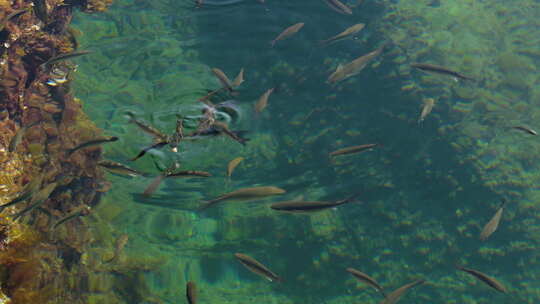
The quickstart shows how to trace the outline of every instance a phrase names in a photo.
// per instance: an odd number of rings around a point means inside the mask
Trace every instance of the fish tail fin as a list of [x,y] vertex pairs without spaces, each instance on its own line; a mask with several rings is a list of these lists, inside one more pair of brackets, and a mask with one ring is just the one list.
[[361,202],[357,200],[357,196],[358,198],[361,194],[362,193],[358,193],[354,194],[340,201],[339,203],[344,204],[354,202],[356,201]]
[[270,40],[270,44],[272,48],[275,46],[276,40],[272,40],[271,42]]

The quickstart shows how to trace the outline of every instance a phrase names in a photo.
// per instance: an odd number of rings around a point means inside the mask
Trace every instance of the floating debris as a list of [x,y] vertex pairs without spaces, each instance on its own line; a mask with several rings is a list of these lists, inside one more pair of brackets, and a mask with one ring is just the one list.
[[304,25],[304,23],[297,23],[287,28],[282,32],[273,40],[270,42],[272,47],[274,47],[275,43],[278,41],[288,38],[298,32]]
[[402,296],[410,289],[422,284],[425,283],[425,280],[421,279],[414,282],[405,285],[395,290],[386,296],[386,298],[379,303],[382,304],[393,304],[397,303]]
[[270,196],[282,194],[286,192],[286,191],[280,188],[272,186],[264,186],[260,187],[243,188],[232,192],[227,193],[216,198],[212,200],[205,202],[200,208],[201,211],[212,206],[219,202],[230,200],[241,200],[241,201],[258,199]]
[[480,240],[484,241],[492,235],[497,229],[501,219],[504,207],[507,201],[503,201],[500,206],[498,210],[495,214],[484,227],[480,235]]
[[107,143],[114,142],[118,140],[119,138],[115,136],[114,136],[102,138],[97,139],[88,141],[81,144],[71,149],[67,150],[67,155],[71,155],[72,154],[78,150]]
[[320,44],[327,45],[335,43],[346,39],[362,30],[365,26],[365,24],[361,23],[352,26],[348,28],[342,32],[332,37],[325,40],[320,41]]
[[270,206],[271,209],[279,211],[295,213],[309,213],[321,211],[339,206],[354,201],[357,195],[345,199],[333,202],[315,201],[287,201],[283,202],[275,203]]
[[498,281],[496,279],[476,270],[471,269],[459,266],[456,266],[457,269],[465,272],[470,274],[499,292],[506,293],[507,289]]
[[377,283],[375,279],[374,279],[368,275],[353,268],[347,268],[346,271],[348,272],[361,282],[365,283],[374,288],[378,291],[386,298],[386,295],[384,291],[382,286]]
[[274,273],[262,264],[253,258],[241,253],[235,253],[235,257],[239,260],[239,262],[252,272],[261,276],[265,278],[271,282],[278,281],[276,282],[281,282],[282,280],[279,276]]
[[244,159],[243,157],[237,157],[229,162],[227,168],[227,176],[230,178],[234,170]]
[[457,81],[457,78],[465,80],[475,80],[474,78],[468,77],[458,72],[449,69],[445,67],[431,64],[421,63],[412,63],[411,67],[419,69],[423,71],[436,73],[439,74],[451,76],[455,78]]
[[352,15],[353,13],[350,7],[349,7],[338,0],[324,0],[325,3],[331,8],[335,11],[339,13],[348,15]]
[[196,285],[194,282],[190,281],[186,283],[186,296],[188,303],[189,304],[196,304],[197,302],[197,294]]
[[330,157],[335,157],[335,156],[351,154],[358,153],[371,149],[375,147],[379,146],[379,144],[375,143],[371,144],[366,144],[354,146],[349,147],[337,150],[330,153],[329,154]]

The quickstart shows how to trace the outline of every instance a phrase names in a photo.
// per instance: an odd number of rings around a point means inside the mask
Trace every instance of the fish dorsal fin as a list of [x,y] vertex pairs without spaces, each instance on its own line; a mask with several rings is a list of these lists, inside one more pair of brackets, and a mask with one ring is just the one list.
[[343,69],[343,65],[341,64],[339,64],[336,70],[336,73],[342,71]]

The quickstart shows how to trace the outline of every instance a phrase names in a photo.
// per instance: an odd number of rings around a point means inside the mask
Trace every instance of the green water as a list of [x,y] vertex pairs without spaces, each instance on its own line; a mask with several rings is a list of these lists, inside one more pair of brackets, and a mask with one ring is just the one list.
[[[207,179],[167,179],[149,199],[139,196],[153,177],[126,178],[109,174],[113,186],[89,224],[98,232],[105,225],[115,233],[91,245],[96,255],[108,250],[121,233],[130,235],[118,271],[103,275],[121,278],[125,283],[111,287],[118,303],[185,303],[184,288],[188,280],[197,282],[200,303],[377,303],[383,299],[376,291],[354,280],[344,269],[352,267],[371,275],[389,292],[421,277],[429,282],[409,292],[399,303],[537,303],[539,299],[538,232],[538,208],[519,208],[521,185],[497,187],[476,164],[475,144],[457,149],[455,143],[471,140],[457,130],[461,123],[479,118],[456,116],[456,105],[465,102],[442,95],[435,88],[476,89],[486,83],[457,83],[443,76],[433,76],[432,95],[408,93],[400,88],[427,76],[415,70],[403,77],[401,72],[410,62],[401,58],[410,52],[393,43],[389,34],[399,32],[384,23],[399,5],[408,6],[408,1],[366,1],[350,16],[338,14],[320,1],[243,1],[229,5],[207,5],[196,9],[190,1],[117,1],[107,13],[93,16],[77,15],[74,25],[82,31],[81,48],[96,51],[80,61],[75,94],[84,101],[86,113],[109,135],[121,137],[119,142],[106,146],[105,157],[158,176],[153,159],[167,166],[178,160],[184,170],[209,171],[213,176]],[[181,143],[178,154],[163,148],[134,162],[128,161],[153,140],[125,118],[124,111],[131,110],[141,119],[170,135],[174,130],[177,115],[198,115],[202,108],[196,99],[221,86],[210,70],[216,66],[232,78],[244,67],[246,81],[239,87],[239,96],[222,96],[223,100],[235,99],[242,109],[239,120],[230,124],[233,130],[248,130],[249,141],[245,147],[225,137]],[[294,215],[275,212],[268,207],[272,202],[300,198],[306,200],[338,200],[357,193],[362,201],[312,215]],[[241,187],[278,186],[288,191],[285,195],[252,202],[225,202],[203,212],[197,210],[201,202]],[[344,64],[385,44],[389,43],[383,54],[356,76],[330,87],[325,81],[339,63]],[[285,279],[283,283],[271,283],[247,271],[233,256],[237,251],[254,257]],[[454,268],[457,263],[497,277],[510,291],[503,295]],[[492,217],[503,197],[510,200],[498,231],[485,243],[477,240],[482,227]],[[367,27],[352,39],[321,48],[317,43],[360,21]],[[330,161],[327,153],[343,147],[378,142],[383,147]],[[297,22],[306,23],[299,33],[271,48],[269,44],[283,29]],[[420,100],[425,97],[441,99],[422,124],[417,124]],[[253,114],[253,104],[268,88],[276,88],[261,116]],[[230,180],[226,177],[227,162],[240,155],[245,158]],[[415,48],[429,48],[428,29],[409,39],[418,43]],[[435,62],[443,55],[420,53],[420,60]],[[435,0],[416,4],[432,11],[439,7]],[[500,151],[496,150],[480,159],[487,163],[500,156]],[[474,140],[490,143],[490,131]],[[512,140],[523,140],[513,133]]]

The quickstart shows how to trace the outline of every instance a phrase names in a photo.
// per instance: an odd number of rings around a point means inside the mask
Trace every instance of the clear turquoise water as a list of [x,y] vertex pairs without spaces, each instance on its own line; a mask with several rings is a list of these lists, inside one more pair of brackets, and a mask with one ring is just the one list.
[[[515,250],[517,241],[535,248],[538,233],[526,229],[527,215],[510,203],[499,230],[484,244],[477,241],[481,228],[495,212],[501,197],[485,186],[480,175],[469,162],[459,162],[467,155],[450,146],[458,135],[442,136],[438,129],[453,123],[448,104],[439,104],[422,125],[416,123],[419,113],[418,103],[399,89],[406,81],[390,76],[398,67],[394,60],[401,52],[391,44],[380,58],[358,75],[332,87],[324,82],[339,63],[346,63],[389,41],[377,20],[385,13],[384,2],[362,4],[351,16],[339,15],[320,1],[243,1],[228,5],[208,5],[195,9],[190,1],[117,2],[107,14],[91,16],[78,15],[74,24],[85,33],[81,38],[82,47],[96,52],[80,61],[76,93],[84,102],[86,111],[107,134],[121,137],[119,144],[107,146],[105,157],[159,175],[149,155],[131,164],[128,160],[153,140],[131,124],[123,114],[127,109],[166,133],[173,132],[177,114],[196,115],[200,110],[196,100],[219,85],[209,69],[217,66],[232,78],[243,66],[246,80],[235,97],[242,109],[240,119],[232,124],[233,129],[248,130],[251,141],[244,147],[224,137],[181,145],[179,154],[164,149],[152,155],[167,165],[179,160],[184,169],[209,171],[214,176],[207,179],[166,180],[150,199],[138,196],[153,178],[127,178],[109,175],[114,187],[103,200],[99,213],[114,230],[113,239],[96,244],[107,248],[121,232],[130,236],[123,263],[138,266],[123,268],[113,274],[133,283],[112,288],[123,303],[184,303],[184,285],[190,279],[198,284],[201,303],[377,303],[383,298],[373,290],[353,280],[344,269],[352,266],[376,278],[389,291],[422,277],[429,282],[406,295],[399,303],[534,303],[539,300],[535,249]],[[271,202],[301,197],[307,200],[337,200],[359,192],[361,202],[309,216],[276,213],[268,208]],[[246,203],[226,202],[205,212],[196,211],[201,202],[237,188],[272,185],[288,190],[284,196]],[[280,284],[269,283],[244,269],[234,258],[235,251],[252,255],[286,280]],[[477,269],[501,280],[512,291],[506,296],[455,270],[456,263]],[[344,146],[380,142],[382,148],[330,162],[328,153]],[[317,43],[360,21],[367,27],[353,39],[322,48]],[[298,34],[270,48],[269,43],[283,28],[301,21],[306,25]],[[272,87],[276,89],[262,115],[253,115],[253,104],[262,93]],[[231,180],[226,179],[227,162],[240,155],[246,159],[236,170]]]

